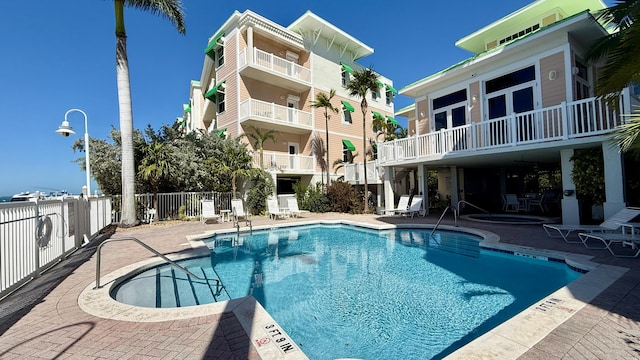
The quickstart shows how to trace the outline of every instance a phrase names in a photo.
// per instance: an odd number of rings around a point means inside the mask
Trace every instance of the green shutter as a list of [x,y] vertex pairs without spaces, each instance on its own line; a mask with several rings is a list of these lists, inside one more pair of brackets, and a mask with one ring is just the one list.
[[378,117],[384,119],[384,115],[383,117],[379,112],[375,111],[372,111],[372,114],[376,117]]
[[224,134],[227,129],[226,127],[224,128],[218,129],[217,132],[217,136],[220,138],[225,139],[226,137],[226,135]]
[[183,111],[186,113],[190,113],[191,111],[191,106],[188,104],[183,104]]
[[354,145],[348,140],[347,139],[343,139],[342,141],[344,146],[350,151],[355,151],[356,149]]
[[397,94],[398,92],[394,87],[388,84],[384,84],[387,89],[388,90],[392,92],[393,94]]
[[345,71],[349,73],[353,73],[353,69],[349,66],[341,62],[342,63],[340,63],[342,67]]
[[348,102],[344,100],[341,100],[342,105],[343,103],[344,108],[350,112],[354,112],[355,110],[353,106]]
[[215,60],[215,48],[221,45],[221,44],[217,42],[224,36],[224,31],[223,33],[222,31],[217,34],[214,37],[209,43],[207,47],[205,48],[204,53],[208,55],[210,58]]
[[378,84],[378,87],[383,87],[385,86],[384,83],[383,84],[380,80],[376,79],[376,83]]
[[397,126],[399,126],[399,124],[395,118],[391,116],[386,116],[387,120],[393,124]]
[[225,82],[227,80],[222,80],[224,81],[220,82],[213,87],[213,88],[206,92],[204,96],[208,99],[215,102],[216,100],[216,96],[219,89]]

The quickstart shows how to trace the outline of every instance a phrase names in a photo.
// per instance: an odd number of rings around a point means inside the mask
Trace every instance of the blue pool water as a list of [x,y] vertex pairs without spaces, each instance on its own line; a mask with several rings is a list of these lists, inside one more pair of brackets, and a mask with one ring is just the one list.
[[[432,239],[429,230],[406,230],[375,231],[344,225],[318,225],[257,232],[250,236],[217,236],[206,242],[212,250],[212,257],[187,260],[180,263],[197,274],[222,280],[229,295],[223,291],[215,297],[219,300],[253,295],[311,359],[355,358],[372,359],[426,359],[443,357],[511,317],[557,289],[576,279],[582,274],[569,269],[565,264],[526,258],[480,249],[477,236],[456,232],[438,231]],[[164,266],[143,272],[113,290],[117,300],[139,306],[164,307],[187,306],[212,300],[211,288],[193,281],[168,267]]]

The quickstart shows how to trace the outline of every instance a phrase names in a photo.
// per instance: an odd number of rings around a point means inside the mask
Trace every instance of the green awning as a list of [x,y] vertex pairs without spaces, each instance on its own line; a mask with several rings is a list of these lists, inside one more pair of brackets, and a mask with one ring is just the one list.
[[224,36],[224,32],[222,32],[222,31],[217,34],[214,37],[209,43],[207,47],[205,48],[204,52],[211,58],[215,60],[215,48],[223,44],[217,42]]
[[191,106],[188,104],[183,104],[183,111],[186,113],[190,113],[191,111]]
[[392,92],[393,94],[397,94],[398,92],[394,87],[388,84],[384,84],[387,89],[388,90]]
[[383,84],[380,80],[376,79],[376,83],[377,83],[379,87],[383,87],[385,86],[384,83]]
[[355,151],[356,149],[354,145],[348,140],[347,139],[343,139],[342,141],[344,146],[350,151]]
[[220,87],[224,84],[225,80],[221,81],[223,82],[220,82],[213,87],[213,88],[206,92],[204,96],[208,99],[215,102],[216,96],[217,93]]
[[344,100],[341,100],[342,105],[343,103],[344,108],[350,112],[354,112],[355,110],[353,106],[348,102]]
[[341,62],[342,63],[340,63],[342,67],[345,71],[349,73],[353,73],[353,69],[349,66]]
[[374,117],[378,117],[384,119],[384,115],[383,117],[379,112],[375,111],[372,111],[372,115],[373,113]]
[[386,116],[386,117],[389,121],[390,122],[395,125],[398,126],[399,126],[399,124],[397,120],[392,116]]
[[176,119],[176,123],[178,124],[180,128],[184,128],[186,126],[186,122],[185,122],[183,117],[177,117]]
[[224,128],[218,129],[216,133],[218,137],[223,138],[221,139],[225,139],[226,136],[225,133],[227,129],[226,127]]

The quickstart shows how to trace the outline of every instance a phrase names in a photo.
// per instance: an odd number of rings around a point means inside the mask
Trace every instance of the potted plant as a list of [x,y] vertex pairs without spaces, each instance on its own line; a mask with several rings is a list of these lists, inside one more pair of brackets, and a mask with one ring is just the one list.
[[574,163],[572,175],[572,179],[576,187],[577,196],[581,203],[581,208],[591,210],[591,219],[600,220],[604,218],[603,205],[605,199],[605,185],[603,156],[601,148],[592,148],[590,149],[584,149],[576,150],[571,160]]

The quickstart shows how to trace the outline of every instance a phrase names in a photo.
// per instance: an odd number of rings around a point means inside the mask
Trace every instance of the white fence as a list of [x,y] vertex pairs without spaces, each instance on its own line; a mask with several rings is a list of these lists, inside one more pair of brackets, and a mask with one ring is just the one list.
[[[155,220],[179,219],[182,215],[190,218],[199,216],[201,211],[201,200],[214,200],[215,205],[223,210],[230,210],[232,196],[231,192],[224,193],[216,192],[182,192],[178,193],[158,193],[158,207],[156,210]],[[154,209],[153,198],[153,194],[136,194],[137,219],[146,219],[148,209]],[[120,212],[121,206],[121,196],[113,196],[113,223],[119,223],[121,216]]]
[[[315,165],[316,161],[314,156],[299,155],[295,155],[283,152],[271,152],[265,151],[263,154],[263,169],[269,169],[293,172],[315,172]],[[260,167],[260,152],[253,152],[253,167]]]
[[[254,48],[253,57],[253,64],[262,68],[270,70],[286,77],[287,77],[310,84],[311,78],[311,70],[295,63],[275,55],[256,48]],[[239,66],[241,67],[247,64],[246,48],[239,53]]]
[[0,298],[34,277],[38,277],[40,273],[83,245],[85,236],[90,238],[111,223],[111,199],[107,197],[92,197],[88,200],[80,198],[70,197],[58,200],[52,200],[0,203]]
[[[346,181],[352,184],[364,184],[364,163],[354,163],[352,164],[345,164],[344,169],[345,169],[344,176]],[[379,175],[377,164],[373,161],[367,161],[367,180],[369,184],[381,183],[380,174]]]
[[425,134],[420,136],[400,139],[380,144],[378,150],[378,158],[381,165],[417,159],[459,151],[471,151],[538,143],[542,143],[582,137],[606,134],[622,123],[623,119],[600,98],[590,98],[582,100],[510,115],[505,117],[475,123]]

